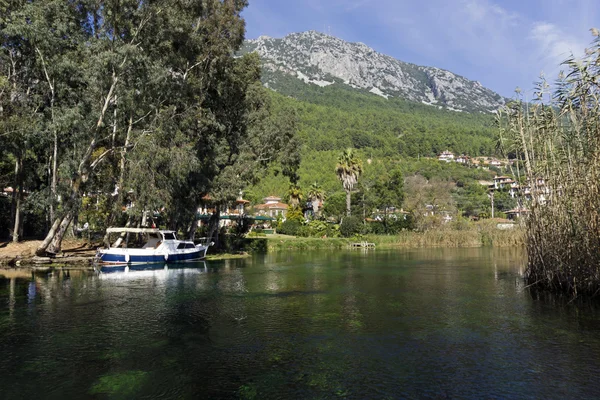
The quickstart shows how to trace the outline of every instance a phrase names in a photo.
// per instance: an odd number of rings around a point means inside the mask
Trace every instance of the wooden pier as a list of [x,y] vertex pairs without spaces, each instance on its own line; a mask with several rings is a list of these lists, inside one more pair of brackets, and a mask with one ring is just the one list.
[[360,242],[351,243],[351,248],[374,248],[377,246],[373,243],[371,243],[364,241]]

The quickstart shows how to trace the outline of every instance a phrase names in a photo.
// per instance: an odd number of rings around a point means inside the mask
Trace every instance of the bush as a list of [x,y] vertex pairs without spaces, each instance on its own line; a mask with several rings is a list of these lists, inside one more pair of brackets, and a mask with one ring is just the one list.
[[392,217],[388,217],[386,221],[379,221],[369,222],[366,227],[367,227],[367,233],[379,235],[390,234],[397,234],[404,230],[414,230],[414,225],[412,216],[408,215],[406,216],[401,216],[397,218]]
[[277,229],[277,233],[287,235],[296,236],[301,227],[301,223],[297,221],[293,220],[286,220],[286,221],[280,224]]
[[353,216],[346,216],[342,221],[340,225],[340,232],[343,237],[350,237],[356,234],[362,233],[363,225],[361,219],[357,217]]

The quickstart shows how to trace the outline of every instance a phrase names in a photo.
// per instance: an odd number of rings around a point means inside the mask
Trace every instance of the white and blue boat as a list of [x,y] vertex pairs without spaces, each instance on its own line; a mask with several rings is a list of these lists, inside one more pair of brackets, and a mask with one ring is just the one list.
[[107,234],[116,233],[127,236],[133,234],[145,236],[145,244],[140,248],[127,247],[128,241],[120,239],[112,246],[106,249],[98,249],[96,256],[96,263],[107,266],[140,265],[140,264],[177,263],[192,262],[201,260],[205,258],[207,250],[212,244],[205,241],[197,245],[191,241],[178,240],[174,231],[143,228],[107,228]]

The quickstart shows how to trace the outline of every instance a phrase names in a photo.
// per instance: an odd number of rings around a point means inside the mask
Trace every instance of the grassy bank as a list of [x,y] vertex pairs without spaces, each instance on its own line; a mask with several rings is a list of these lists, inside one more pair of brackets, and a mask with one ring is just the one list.
[[525,242],[524,230],[519,227],[508,230],[497,229],[495,224],[488,223],[470,225],[465,229],[449,229],[444,228],[423,232],[405,231],[395,235],[368,235],[357,238],[308,238],[279,235],[269,235],[264,238],[251,239],[261,242],[262,251],[299,250],[342,249],[347,248],[352,242],[365,241],[375,244],[379,248],[416,248],[439,247],[455,248],[464,247],[502,247],[523,246]]

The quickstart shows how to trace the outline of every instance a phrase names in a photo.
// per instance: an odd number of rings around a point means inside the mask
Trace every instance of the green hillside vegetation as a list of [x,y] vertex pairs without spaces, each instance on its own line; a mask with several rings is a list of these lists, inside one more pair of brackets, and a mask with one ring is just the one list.
[[[323,87],[309,85],[290,77],[271,94],[274,103],[297,110],[302,159],[298,172],[300,187],[305,191],[315,182],[321,185],[327,196],[324,212],[325,216],[342,218],[344,208],[344,190],[334,171],[338,157],[344,148],[355,148],[364,170],[352,199],[353,208],[368,216],[379,207],[373,188],[388,179],[392,170],[399,169],[409,184],[413,176],[419,178],[404,188],[406,194],[403,204],[393,204],[410,210],[444,199],[446,210],[465,216],[491,216],[491,204],[485,187],[479,184],[479,180],[487,181],[506,171],[469,168],[461,164],[440,162],[435,158],[442,150],[449,150],[457,154],[467,154],[473,157],[495,155],[497,132],[492,115],[477,113],[461,113],[397,99],[385,99],[379,96],[338,85]],[[290,181],[281,174],[281,168],[274,164],[259,184],[248,188],[244,196],[253,203],[260,203],[263,197],[273,195],[286,196]],[[506,211],[517,204],[507,193],[498,192],[496,196],[496,211]],[[430,186],[424,191],[419,189],[425,182]]]
[[497,132],[492,114],[457,112],[395,98],[386,99],[376,95],[337,84],[325,87],[304,83],[297,79],[290,77],[285,84],[276,88],[277,93],[272,93],[275,102],[289,104],[298,110],[300,121],[300,135],[307,149],[320,151],[327,150],[339,150],[349,147],[360,149],[377,149],[390,156],[405,156],[409,157],[434,156],[447,149],[459,154],[467,154],[471,156],[488,156],[495,153]]

